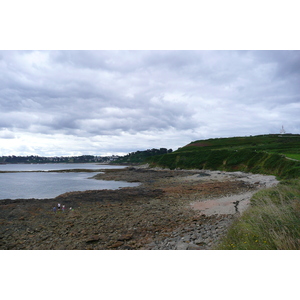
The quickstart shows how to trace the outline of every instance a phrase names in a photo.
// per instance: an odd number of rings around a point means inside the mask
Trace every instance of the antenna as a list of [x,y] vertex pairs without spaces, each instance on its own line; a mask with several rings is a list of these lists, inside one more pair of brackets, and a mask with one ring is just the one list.
[[283,125],[282,126],[282,130],[281,128],[280,134],[285,134],[286,132]]

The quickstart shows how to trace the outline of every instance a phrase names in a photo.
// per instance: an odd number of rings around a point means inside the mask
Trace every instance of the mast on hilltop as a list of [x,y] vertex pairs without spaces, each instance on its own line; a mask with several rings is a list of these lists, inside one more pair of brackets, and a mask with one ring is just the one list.
[[283,125],[282,126],[282,130],[281,128],[280,134],[285,134],[286,132]]

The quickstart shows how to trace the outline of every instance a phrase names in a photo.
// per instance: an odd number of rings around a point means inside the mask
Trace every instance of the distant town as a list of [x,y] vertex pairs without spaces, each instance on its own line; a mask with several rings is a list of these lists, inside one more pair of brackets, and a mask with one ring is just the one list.
[[113,155],[111,156],[96,156],[90,155],[72,156],[50,157],[41,157],[36,155],[26,156],[17,156],[13,155],[9,156],[0,156],[0,164],[21,164],[19,163],[27,164],[50,163],[101,163],[105,164],[112,163],[118,164],[117,163],[123,164],[130,163],[138,163],[142,162],[146,158],[150,156],[166,154],[172,152],[172,149],[168,149],[164,148],[157,149],[153,148],[148,150],[132,152],[124,156]]
[[22,163],[26,164],[37,163],[90,163],[94,162],[99,163],[108,163],[113,161],[120,157],[115,155],[102,157],[102,156],[85,155],[79,156],[69,156],[63,157],[65,156],[57,157],[42,157],[33,155],[29,156],[17,156],[11,155],[13,156],[1,156],[0,159],[0,163],[3,164],[11,164]]

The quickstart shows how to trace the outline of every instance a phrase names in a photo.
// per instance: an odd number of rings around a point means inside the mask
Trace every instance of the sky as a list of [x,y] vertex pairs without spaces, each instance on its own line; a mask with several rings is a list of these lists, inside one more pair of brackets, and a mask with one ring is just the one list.
[[177,149],[195,140],[213,138],[278,133],[283,125],[287,132],[300,133],[300,122],[298,118],[300,107],[300,60],[298,36],[299,21],[296,1],[288,0],[283,4],[269,0],[263,1],[214,0],[201,2],[192,0],[181,1],[155,0],[150,2],[113,0],[100,3],[94,0],[78,1],[57,1],[17,0],[5,3],[0,20],[1,43],[0,48],[0,155],[70,156],[87,154],[103,156],[110,155],[124,155],[130,152],[155,148]]
[[287,132],[300,134],[300,51],[260,51],[158,50],[142,51],[121,50],[21,51],[0,51],[0,155],[20,155],[63,156],[89,154],[94,155],[122,155],[134,151],[155,148],[166,148],[175,150],[195,140],[213,138],[278,133],[283,125]]

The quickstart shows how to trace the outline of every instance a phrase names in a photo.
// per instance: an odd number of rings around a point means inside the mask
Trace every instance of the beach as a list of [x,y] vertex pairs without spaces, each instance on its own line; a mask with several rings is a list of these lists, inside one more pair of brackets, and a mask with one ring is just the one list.
[[[218,243],[234,219],[239,217],[249,205],[251,196],[258,190],[278,184],[274,176],[268,176],[238,172],[228,172],[201,170],[181,170],[151,169],[146,166],[135,166],[122,169],[110,169],[96,175],[96,179],[107,180],[117,180],[140,183],[139,187],[131,187],[114,190],[98,190],[79,192],[69,192],[52,199],[34,199],[0,200],[0,249],[19,249],[100,250],[211,250]],[[65,210],[53,211],[53,207],[57,207],[58,203],[65,206]]]

